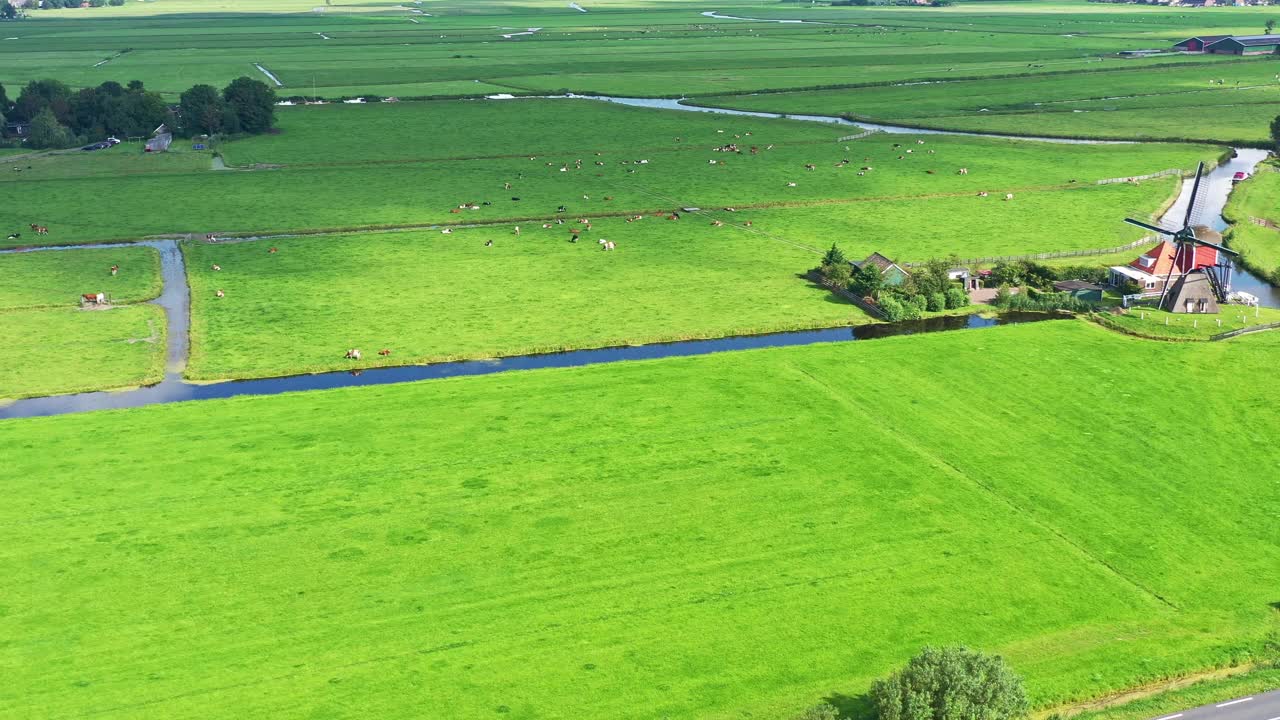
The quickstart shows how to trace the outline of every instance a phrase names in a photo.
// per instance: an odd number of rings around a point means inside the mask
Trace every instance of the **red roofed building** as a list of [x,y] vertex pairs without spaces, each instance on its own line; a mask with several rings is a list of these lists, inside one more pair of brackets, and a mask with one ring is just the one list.
[[1146,292],[1160,292],[1167,280],[1175,279],[1189,271],[1226,264],[1226,259],[1214,248],[1198,245],[1193,247],[1185,245],[1180,249],[1171,242],[1164,241],[1125,266],[1114,266],[1110,268],[1111,283],[1119,288],[1132,279]]

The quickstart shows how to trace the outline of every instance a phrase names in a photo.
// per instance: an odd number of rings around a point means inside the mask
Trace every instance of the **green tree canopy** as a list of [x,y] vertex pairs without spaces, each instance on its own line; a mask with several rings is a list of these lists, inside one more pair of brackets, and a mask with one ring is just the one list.
[[8,20],[11,20],[15,18],[17,14],[16,8],[6,0],[0,0],[0,18]]
[[1271,136],[1277,150],[1280,151],[1280,115],[1272,121],[1270,126]]
[[833,243],[831,247],[825,254],[821,263],[823,267],[840,264],[847,264],[847,258],[838,246]]
[[874,683],[871,694],[881,720],[1007,720],[1026,716],[1029,706],[1021,679],[1009,669],[1002,658],[961,647],[925,647],[906,667],[888,678]]
[[270,129],[274,122],[275,92],[263,82],[242,76],[225,87],[222,94],[223,100],[235,111],[241,131],[254,134],[262,133]]
[[66,123],[70,115],[70,106],[69,102],[72,92],[68,86],[58,80],[47,79],[31,81],[25,86],[15,103],[13,113],[16,118],[26,120],[34,120],[41,111],[47,108],[51,109],[58,121]]
[[37,149],[66,147],[73,144],[73,139],[66,127],[60,124],[52,110],[47,107],[38,113],[32,121],[27,140],[29,146]]
[[180,95],[180,104],[183,129],[189,134],[212,134],[231,131],[225,128],[228,106],[215,88],[206,84],[197,84]]

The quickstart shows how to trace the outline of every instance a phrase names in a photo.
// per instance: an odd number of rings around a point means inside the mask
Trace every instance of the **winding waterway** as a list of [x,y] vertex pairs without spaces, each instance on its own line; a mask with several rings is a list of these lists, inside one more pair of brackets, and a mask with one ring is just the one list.
[[[161,296],[152,302],[165,309],[168,325],[166,374],[161,384],[118,392],[97,392],[19,400],[0,407],[0,419],[48,416],[96,410],[130,408],[186,401],[387,384],[543,368],[570,367],[623,361],[699,355],[736,350],[862,340],[899,335],[983,328],[1049,319],[1056,316],[1020,312],[989,318],[976,315],[934,318],[919,321],[655,344],[470,361],[336,372],[196,385],[181,379],[188,358],[190,297],[181,250],[175,240],[134,243],[157,248],[161,255],[164,285]],[[1012,136],[996,134],[919,129],[851,121],[835,116],[797,115],[690,106],[678,100],[568,95],[559,97],[589,99],[639,107],[807,121],[850,126],[895,134],[959,135],[1003,138],[1018,141],[1075,144],[1130,144],[1125,142]],[[1222,215],[1236,171],[1251,173],[1268,154],[1263,150],[1238,149],[1234,158],[1210,172],[1195,215],[1196,221],[1220,231],[1228,226]],[[1239,267],[1234,271],[1233,288],[1259,297],[1265,307],[1280,307],[1280,291]],[[1185,211],[1191,183],[1186,180],[1179,198],[1163,218],[1169,227],[1178,225]],[[122,247],[126,244],[4,250],[0,253],[74,250],[81,247]]]

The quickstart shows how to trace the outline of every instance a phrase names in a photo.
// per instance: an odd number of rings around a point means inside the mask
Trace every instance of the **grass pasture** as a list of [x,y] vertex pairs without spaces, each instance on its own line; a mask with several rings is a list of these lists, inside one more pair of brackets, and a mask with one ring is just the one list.
[[[792,244],[731,226],[712,229],[696,219],[672,221],[651,217],[634,224],[615,219],[595,223],[576,244],[568,242],[570,226],[525,226],[517,239],[509,227],[459,230],[452,234],[418,232],[272,240],[280,252],[269,255],[265,243],[193,244],[185,248],[192,285],[193,348],[188,374],[197,379],[280,375],[351,367],[343,355],[350,346],[364,348],[365,364],[402,364],[854,324],[870,320],[862,311],[797,276],[818,263],[818,256]],[[611,238],[619,249],[603,253],[597,239]],[[394,353],[383,360],[373,353],[385,347]],[[213,297],[222,288],[227,297]]]
[[165,360],[165,324],[162,310],[154,305],[134,305],[94,311],[65,308],[33,309],[9,309],[0,311],[0,402],[19,398],[132,387],[157,382],[163,377]]
[[[46,251],[0,255],[0,310],[78,305],[81,293],[103,292],[116,304],[133,303],[152,299],[159,295],[161,288],[159,253],[148,246],[104,249],[88,248],[67,252]],[[119,274],[112,276],[109,270],[112,265],[120,266]]]
[[1265,278],[1280,278],[1280,232],[1275,224],[1280,221],[1280,168],[1269,162],[1258,166],[1256,174],[1251,178],[1235,186],[1224,214],[1233,224],[1229,232],[1228,241],[1234,249],[1241,252],[1243,261]]
[[[1151,344],[1074,321],[1039,325],[349,390],[186,404],[0,424],[0,445],[13,449],[0,471],[10,499],[0,509],[1,571],[24,591],[7,606],[8,640],[0,654],[10,673],[0,699],[14,713],[116,717],[297,716],[397,716],[430,706],[435,717],[785,717],[825,696],[851,708],[870,683],[928,642],[964,642],[1006,654],[1040,707],[1216,664],[1246,661],[1277,628],[1271,589],[1280,578],[1268,482],[1280,464],[1270,433],[1276,337],[1258,336],[1225,343]],[[1128,404],[1115,401],[1133,388],[1126,367],[1215,386],[1195,403],[1164,393],[1143,395],[1145,423],[1137,453]],[[1226,449],[1182,463],[1184,427],[1197,426],[1202,447]],[[109,492],[94,492],[90,477],[119,466]],[[1222,366],[1253,379],[1249,386],[1218,383]],[[94,438],[105,427],[113,437],[109,451]],[[1078,432],[1063,434],[1062,416],[1072,417]]]

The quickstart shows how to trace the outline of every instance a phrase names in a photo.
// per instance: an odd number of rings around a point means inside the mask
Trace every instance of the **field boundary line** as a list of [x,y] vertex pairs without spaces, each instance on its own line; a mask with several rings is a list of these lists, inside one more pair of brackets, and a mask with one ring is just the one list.
[[954,463],[929,449],[908,433],[904,433],[849,399],[845,395],[800,367],[788,363],[785,367],[790,367],[821,388],[838,403],[857,412],[871,424],[898,440],[902,446],[926,461],[970,483],[1003,504],[1035,526],[1056,537],[1086,559],[1106,569],[1109,573],[1173,610],[1180,611],[1179,607],[1164,597],[1124,573],[1054,526],[1039,518],[1034,513],[958,467]]

